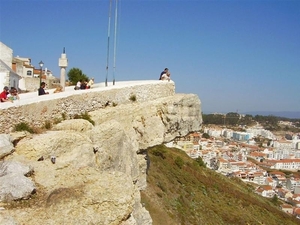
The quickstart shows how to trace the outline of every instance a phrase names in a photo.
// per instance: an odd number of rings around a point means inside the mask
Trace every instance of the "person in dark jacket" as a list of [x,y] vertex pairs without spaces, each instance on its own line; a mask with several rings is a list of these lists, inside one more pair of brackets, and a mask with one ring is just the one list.
[[45,82],[41,82],[41,85],[39,89],[38,88],[38,93],[39,97],[41,95],[49,94],[49,92],[46,92],[44,89],[46,85]]

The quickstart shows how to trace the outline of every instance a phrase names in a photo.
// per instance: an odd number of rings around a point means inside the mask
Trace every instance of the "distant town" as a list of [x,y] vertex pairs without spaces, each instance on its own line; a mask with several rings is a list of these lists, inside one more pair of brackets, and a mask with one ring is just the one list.
[[254,186],[256,193],[264,197],[271,198],[277,201],[282,201],[281,208],[284,212],[294,215],[300,219],[300,120],[283,118],[272,116],[259,116],[241,115],[237,113],[229,113],[227,114],[215,114],[203,115],[203,129],[199,132],[192,133],[182,138],[178,138],[166,145],[169,147],[175,147],[183,150],[192,158],[196,159],[200,157],[207,168],[209,168],[229,178],[235,177]]

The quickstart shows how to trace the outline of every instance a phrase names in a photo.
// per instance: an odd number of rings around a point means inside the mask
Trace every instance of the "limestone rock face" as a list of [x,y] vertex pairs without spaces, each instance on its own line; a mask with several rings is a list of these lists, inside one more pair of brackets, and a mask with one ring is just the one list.
[[[135,188],[129,176],[119,172],[112,173],[99,171],[86,167],[79,170],[74,170],[68,169],[63,173],[56,173],[57,176],[53,178],[55,183],[55,188],[48,190],[45,194],[44,204],[40,207],[34,207],[10,210],[5,210],[1,213],[5,216],[13,214],[13,218],[21,224],[39,225],[43,224],[47,225],[54,224],[120,224],[130,218],[133,209]],[[127,223],[131,225],[135,223]],[[65,180],[67,182],[61,182]]]
[[81,119],[78,119],[74,120],[67,120],[63,121],[60,123],[55,125],[54,128],[54,129],[59,130],[71,130],[80,132],[84,132],[93,128],[93,125],[89,122],[87,120]]
[[5,216],[1,215],[1,212],[0,214],[0,224],[7,225],[19,225],[12,217],[8,215],[9,216]]
[[93,149],[93,145],[91,141],[88,136],[83,133],[76,132],[69,130],[63,131],[49,131],[45,133],[28,138],[24,138],[17,144],[16,149],[16,154],[25,156],[25,158],[29,160],[36,161],[42,156],[45,160],[50,162],[52,156],[56,156],[56,163],[60,165],[61,164],[68,165],[69,163],[78,166],[76,167],[84,166],[88,165],[93,166],[95,163],[93,156],[94,156]]
[[126,133],[124,126],[118,122],[113,119],[112,120],[105,122],[91,130],[87,132],[94,145],[94,146],[98,146],[97,159],[96,157],[97,164],[101,170],[108,171],[119,171],[127,174],[131,176],[135,181],[139,173],[139,169],[140,168],[136,167],[137,163],[137,156],[136,152],[138,149],[131,143],[132,141],[130,137]]
[[190,132],[200,130],[202,122],[201,107],[200,101],[197,95],[191,94],[175,94],[174,96],[162,98],[141,104],[135,103],[122,105],[92,112],[90,114],[92,118],[99,126],[106,121],[117,120],[124,128],[126,133],[132,140],[132,144],[138,149],[145,149],[151,146],[171,141],[173,139],[178,136],[184,136]]
[[[11,207],[0,212],[5,218],[11,215],[15,224],[28,224],[32,225],[43,224],[65,224],[144,225],[152,224],[152,220],[149,214],[140,202],[140,191],[146,187],[146,175],[147,165],[145,156],[146,148],[170,141],[178,136],[183,136],[191,132],[200,130],[202,122],[200,100],[195,94],[177,94],[173,96],[161,98],[155,100],[139,102],[132,102],[115,106],[111,105],[88,113],[96,125],[81,119],[64,121],[54,126],[52,130],[40,134],[21,136],[15,146],[15,151],[4,158],[8,161],[18,161],[34,169],[34,176],[28,178],[23,175],[32,173],[22,169],[22,176],[33,181],[36,187],[36,197],[28,200],[30,207]],[[9,172],[11,181],[17,179]]]

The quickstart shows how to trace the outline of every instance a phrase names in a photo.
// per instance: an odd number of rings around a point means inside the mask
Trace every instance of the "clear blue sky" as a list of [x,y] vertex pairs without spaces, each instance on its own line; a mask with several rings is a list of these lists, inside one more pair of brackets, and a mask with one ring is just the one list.
[[[203,113],[222,112],[275,111],[300,111],[300,0],[284,1],[248,1],[240,0],[224,1],[180,0],[119,0],[118,17],[116,67],[116,81],[133,80],[157,80],[160,73],[165,67],[169,68],[178,93],[196,93],[201,100]],[[41,59],[47,68],[53,71],[55,76],[59,78],[58,60],[65,46],[69,64],[67,71],[73,67],[80,68],[87,76],[95,78],[96,82],[104,82],[106,73],[109,0],[0,0],[0,40],[14,50],[13,55],[32,58],[32,64],[38,68],[38,64]],[[108,80],[112,82],[113,72],[114,13],[112,13],[111,25],[110,59]]]

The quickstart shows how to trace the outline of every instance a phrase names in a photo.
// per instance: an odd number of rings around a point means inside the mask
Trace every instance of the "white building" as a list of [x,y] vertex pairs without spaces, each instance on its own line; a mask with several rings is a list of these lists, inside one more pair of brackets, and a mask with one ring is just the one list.
[[293,141],[286,140],[284,141],[274,141],[273,147],[274,146],[275,148],[282,149],[290,150],[294,149],[294,146]]
[[260,128],[250,128],[246,130],[246,132],[251,133],[253,134],[253,138],[255,136],[259,136],[259,135],[272,140],[275,140],[276,138],[275,136],[271,131]]
[[300,159],[284,159],[280,160],[273,161],[275,162],[274,166],[271,167],[271,169],[276,169],[281,170],[279,169],[286,170],[290,170],[294,171],[296,170],[300,170]]
[[12,66],[13,50],[1,42],[0,43],[0,89],[1,93],[4,87],[5,86],[18,88],[19,86],[19,81],[21,78],[19,75],[12,70]]

